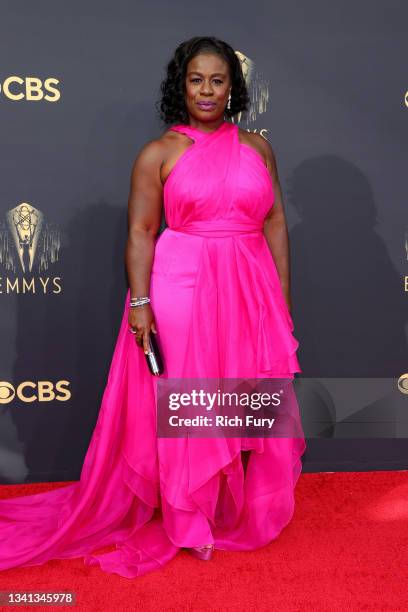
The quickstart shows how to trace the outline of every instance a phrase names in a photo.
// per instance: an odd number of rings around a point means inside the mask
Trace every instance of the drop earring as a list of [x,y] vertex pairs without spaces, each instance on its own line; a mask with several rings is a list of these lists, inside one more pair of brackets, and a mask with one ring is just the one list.
[[231,94],[230,92],[228,99],[226,108],[229,110],[230,110],[231,106]]

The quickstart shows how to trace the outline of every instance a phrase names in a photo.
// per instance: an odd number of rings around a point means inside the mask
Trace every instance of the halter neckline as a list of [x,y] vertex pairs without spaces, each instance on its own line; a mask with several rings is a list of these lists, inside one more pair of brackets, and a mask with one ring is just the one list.
[[184,124],[180,123],[173,126],[171,127],[177,127],[186,128],[193,131],[198,132],[203,135],[206,136],[210,136],[216,133],[221,129],[227,124],[231,124],[229,123],[231,122],[224,120],[216,129],[210,132],[202,130],[202,129],[192,126],[188,124]]

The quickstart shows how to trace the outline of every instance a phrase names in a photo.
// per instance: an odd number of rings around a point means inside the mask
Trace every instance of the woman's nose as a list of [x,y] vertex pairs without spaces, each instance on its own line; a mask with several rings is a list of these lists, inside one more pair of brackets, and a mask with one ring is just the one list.
[[210,84],[208,84],[204,83],[201,90],[201,93],[212,93],[212,89]]

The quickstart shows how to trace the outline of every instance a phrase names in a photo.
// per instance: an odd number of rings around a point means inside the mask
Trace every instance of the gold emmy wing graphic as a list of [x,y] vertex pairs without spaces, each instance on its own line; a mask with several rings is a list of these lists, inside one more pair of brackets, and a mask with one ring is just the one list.
[[24,201],[6,213],[6,224],[0,225],[0,262],[6,269],[15,272],[19,266],[24,274],[32,273],[36,259],[38,260],[38,272],[48,269],[49,264],[58,260],[60,245],[60,231],[45,221],[44,215],[39,209]]
[[[250,99],[251,101],[248,113],[247,122],[251,123],[256,121],[258,115],[266,112],[269,99],[269,91],[268,82],[255,68],[255,63],[248,57],[239,51],[234,51],[241,63],[242,70]],[[238,113],[236,121],[240,123],[242,113]]]
[[13,238],[22,269],[24,273],[31,272],[33,266],[34,258],[37,248],[44,217],[42,213],[38,210],[26,203],[23,203],[8,212],[6,216],[9,230]]

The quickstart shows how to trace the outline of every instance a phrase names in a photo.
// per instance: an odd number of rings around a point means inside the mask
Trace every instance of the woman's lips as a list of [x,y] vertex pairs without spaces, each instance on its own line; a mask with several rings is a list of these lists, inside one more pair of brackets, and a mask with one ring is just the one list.
[[200,103],[200,102],[196,104],[203,110],[211,110],[216,106],[215,103]]

